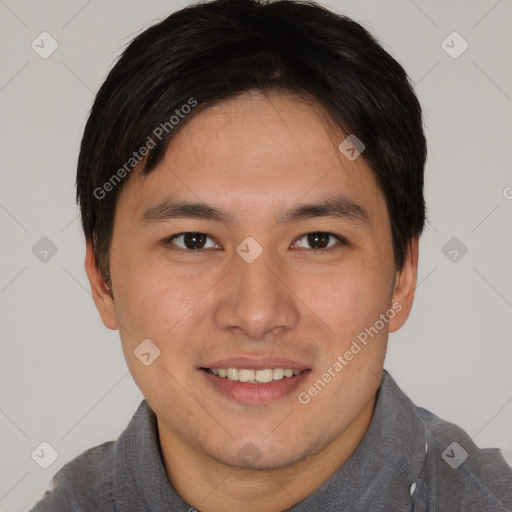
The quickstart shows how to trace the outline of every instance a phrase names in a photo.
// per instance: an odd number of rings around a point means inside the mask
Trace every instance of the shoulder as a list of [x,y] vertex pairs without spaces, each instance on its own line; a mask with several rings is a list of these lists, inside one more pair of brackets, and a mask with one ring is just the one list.
[[472,439],[463,429],[452,423],[441,419],[429,411],[419,407],[415,410],[426,428],[429,454],[427,466],[424,473],[425,479],[435,479],[425,483],[430,490],[430,497],[435,510],[449,510],[454,511],[503,512],[512,510],[512,469],[507,463],[497,448],[482,449],[478,447]]
[[50,488],[30,512],[44,512],[66,510],[80,511],[113,510],[112,489],[112,481],[114,472],[115,448],[115,442],[111,441],[87,450],[61,468],[53,477]]

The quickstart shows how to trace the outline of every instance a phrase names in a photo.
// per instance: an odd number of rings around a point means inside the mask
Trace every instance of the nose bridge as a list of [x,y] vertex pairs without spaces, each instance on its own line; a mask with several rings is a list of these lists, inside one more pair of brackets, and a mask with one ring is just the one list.
[[[256,259],[245,258],[244,253],[234,255],[233,269],[230,273],[229,281],[223,290],[224,296],[221,300],[217,309],[216,318],[219,327],[224,329],[241,330],[250,338],[261,340],[272,330],[290,329],[298,322],[298,313],[293,295],[278,276],[284,276],[285,272],[277,257],[269,250],[262,249]],[[243,243],[239,249],[249,249],[248,254],[254,249],[249,242],[247,247]]]
[[[275,300],[277,295],[281,295],[276,288],[280,285],[275,276],[276,270],[272,271],[272,260],[269,255],[263,256],[262,254],[259,259],[251,263],[242,262],[238,265],[238,269],[239,288],[238,292],[239,302],[246,302],[250,303],[254,300],[263,307],[265,304],[269,304]],[[266,297],[267,301],[259,300]]]

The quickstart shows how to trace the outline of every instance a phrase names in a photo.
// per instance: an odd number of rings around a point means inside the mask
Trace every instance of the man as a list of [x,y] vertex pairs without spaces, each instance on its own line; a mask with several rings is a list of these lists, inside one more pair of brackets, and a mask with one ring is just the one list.
[[420,107],[403,69],[360,25],[313,4],[287,0],[265,3],[254,0],[218,0],[185,8],[137,36],[114,67],[98,93],[84,133],[78,165],[77,193],[87,245],[85,265],[94,299],[105,326],[119,331],[128,366],[145,399],[119,439],[85,452],[56,474],[53,488],[33,510],[171,511],[400,511],[504,511],[512,509],[512,472],[497,450],[479,450],[465,432],[411,403],[383,368],[388,334],[404,325],[413,304],[418,258],[418,240],[424,225],[423,173],[426,154]]

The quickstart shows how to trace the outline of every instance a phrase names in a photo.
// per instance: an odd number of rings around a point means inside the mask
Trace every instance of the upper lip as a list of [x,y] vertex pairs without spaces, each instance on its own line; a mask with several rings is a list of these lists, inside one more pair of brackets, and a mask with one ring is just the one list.
[[304,371],[310,368],[308,366],[289,359],[272,357],[261,357],[257,358],[239,357],[216,360],[200,366],[207,369],[225,368],[253,369],[256,370],[261,369],[280,368]]

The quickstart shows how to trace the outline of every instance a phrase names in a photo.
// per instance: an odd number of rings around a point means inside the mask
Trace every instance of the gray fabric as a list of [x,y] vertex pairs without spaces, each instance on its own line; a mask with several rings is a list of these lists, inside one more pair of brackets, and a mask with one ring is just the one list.
[[[442,420],[425,409],[416,407],[399,388],[388,373],[384,372],[377,396],[375,411],[368,431],[355,453],[335,474],[311,495],[290,509],[291,512],[334,511],[411,512],[512,512],[512,471],[497,449],[479,449],[465,432],[458,427]],[[180,498],[167,479],[159,444],[155,415],[144,399],[126,429],[116,442],[108,442],[87,451],[63,467],[53,478],[54,488],[33,508],[32,512],[86,511],[125,512],[159,511],[188,512],[193,509]],[[442,457],[442,453],[453,442],[457,442],[469,455],[456,469],[450,467],[459,461],[460,449],[456,446],[446,452],[448,456]]]

